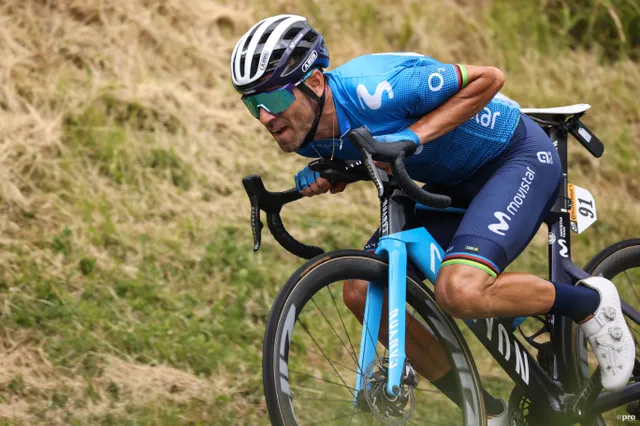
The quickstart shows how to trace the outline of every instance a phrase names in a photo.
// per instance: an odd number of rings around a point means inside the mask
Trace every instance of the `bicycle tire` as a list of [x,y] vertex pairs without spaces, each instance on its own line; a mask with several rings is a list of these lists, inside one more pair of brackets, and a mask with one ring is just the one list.
[[[292,338],[295,334],[295,328],[306,329],[305,325],[298,327],[298,317],[309,300],[327,285],[347,279],[361,279],[387,285],[388,265],[386,258],[373,254],[355,250],[341,250],[317,256],[301,266],[289,279],[279,293],[272,307],[266,327],[263,350],[263,381],[266,401],[271,422],[275,425],[298,425],[292,399],[283,389],[289,390],[289,351]],[[417,278],[409,274],[407,278],[407,301],[429,326],[436,337],[445,347],[450,361],[455,369],[465,408],[462,416],[463,424],[473,426],[486,424],[486,413],[480,383],[480,379],[470,351],[460,331],[454,321],[437,306],[433,293]],[[287,379],[284,384],[283,377]]]

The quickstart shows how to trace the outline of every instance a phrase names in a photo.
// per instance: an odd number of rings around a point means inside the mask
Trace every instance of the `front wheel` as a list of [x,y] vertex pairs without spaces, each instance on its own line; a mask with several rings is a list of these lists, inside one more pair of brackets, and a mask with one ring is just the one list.
[[480,380],[469,350],[457,326],[437,305],[432,294],[417,278],[407,276],[407,312],[419,321],[444,347],[456,378],[457,388],[454,395],[446,396],[427,380],[420,377],[417,385],[413,384],[406,401],[389,402],[375,396],[368,399],[369,405],[359,397],[355,404],[355,385],[359,374],[363,374],[370,390],[386,379],[385,368],[388,351],[379,341],[376,348],[375,373],[367,378],[368,367],[364,373],[359,371],[358,362],[362,325],[342,301],[342,286],[345,281],[360,280],[388,285],[388,264],[385,258],[376,255],[354,250],[343,250],[321,255],[304,264],[287,282],[279,294],[272,308],[266,330],[263,351],[263,378],[266,400],[271,421],[275,425],[307,425],[316,424],[339,425],[402,424],[486,425],[486,415],[481,393]]

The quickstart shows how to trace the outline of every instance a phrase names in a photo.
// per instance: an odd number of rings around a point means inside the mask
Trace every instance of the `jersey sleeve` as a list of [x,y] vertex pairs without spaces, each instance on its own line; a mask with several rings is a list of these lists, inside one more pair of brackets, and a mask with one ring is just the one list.
[[405,115],[419,117],[425,115],[438,107],[467,84],[467,70],[463,65],[455,64],[435,64],[431,63],[423,64],[419,61],[412,66],[402,70],[396,75],[398,91],[398,105],[402,105]]

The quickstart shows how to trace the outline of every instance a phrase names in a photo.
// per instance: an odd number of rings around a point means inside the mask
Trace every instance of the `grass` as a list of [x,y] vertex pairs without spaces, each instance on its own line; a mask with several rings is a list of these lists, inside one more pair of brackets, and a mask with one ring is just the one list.
[[[55,424],[267,424],[261,381],[262,338],[270,306],[283,282],[302,262],[284,251],[264,232],[261,252],[252,253],[252,238],[248,223],[249,203],[239,180],[248,173],[260,174],[270,190],[291,188],[293,175],[306,160],[282,154],[240,103],[228,80],[228,59],[236,40],[259,18],[276,13],[303,13],[326,37],[334,67],[361,53],[404,50],[424,52],[442,61],[497,65],[506,72],[505,93],[525,106],[553,106],[583,102],[594,106],[584,120],[605,143],[605,156],[597,161],[572,142],[570,180],[592,191],[598,204],[598,223],[574,240],[574,259],[580,264],[609,243],[637,235],[640,223],[639,135],[640,109],[635,95],[640,72],[637,61],[639,12],[634,2],[622,0],[580,3],[567,1],[404,1],[314,2],[203,1],[150,3],[145,1],[23,2],[12,0],[0,6],[0,86],[0,286],[2,329],[0,333],[0,425]],[[282,212],[286,226],[298,238],[330,249],[361,246],[378,224],[377,202],[371,186],[361,182],[340,195],[304,200]],[[474,351],[488,389],[506,397],[511,386],[494,362],[475,344]],[[546,234],[542,231],[512,269],[545,274]]]

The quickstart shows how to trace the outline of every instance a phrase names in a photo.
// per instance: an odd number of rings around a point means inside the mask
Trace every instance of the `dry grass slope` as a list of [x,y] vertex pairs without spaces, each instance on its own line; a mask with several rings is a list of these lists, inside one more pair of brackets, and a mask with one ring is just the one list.
[[[10,424],[209,424],[266,422],[260,384],[261,337],[270,304],[287,274],[300,264],[266,237],[262,255],[252,256],[246,197],[239,180],[249,173],[261,173],[270,188],[285,189],[305,160],[281,154],[239,102],[228,81],[228,59],[236,39],[258,18],[284,12],[305,14],[327,37],[334,67],[359,54],[375,51],[406,50],[422,52],[444,61],[497,65],[504,69],[508,80],[504,92],[526,106],[554,106],[583,102],[594,106],[585,120],[608,146],[604,159],[596,161],[574,143],[571,148],[573,181],[592,190],[598,202],[600,223],[578,240],[577,261],[582,262],[609,242],[639,234],[640,211],[640,105],[636,98],[640,67],[629,59],[606,64],[597,53],[554,47],[547,28],[534,19],[541,2],[418,0],[345,2],[289,1],[132,0],[34,1],[7,0],[0,3],[0,285],[3,328],[0,351],[0,420]],[[291,231],[302,238],[334,247],[358,247],[376,224],[375,196],[368,185],[359,185],[329,200],[307,200],[286,215]],[[515,267],[543,272],[543,235]]]

